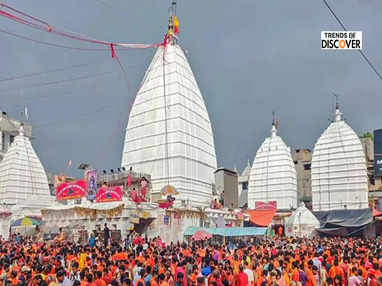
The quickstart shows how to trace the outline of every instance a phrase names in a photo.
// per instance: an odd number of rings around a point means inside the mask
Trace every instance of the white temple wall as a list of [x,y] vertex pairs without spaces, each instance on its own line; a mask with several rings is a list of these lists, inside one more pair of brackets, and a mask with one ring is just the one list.
[[8,217],[4,217],[0,218],[0,235],[6,240],[7,240],[9,236],[9,232],[11,223],[11,218],[10,216]]

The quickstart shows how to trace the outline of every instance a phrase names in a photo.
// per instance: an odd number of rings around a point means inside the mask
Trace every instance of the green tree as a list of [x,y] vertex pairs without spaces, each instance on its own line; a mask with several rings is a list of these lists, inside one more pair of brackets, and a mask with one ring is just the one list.
[[369,132],[366,132],[362,134],[361,138],[369,138],[373,139],[373,134]]

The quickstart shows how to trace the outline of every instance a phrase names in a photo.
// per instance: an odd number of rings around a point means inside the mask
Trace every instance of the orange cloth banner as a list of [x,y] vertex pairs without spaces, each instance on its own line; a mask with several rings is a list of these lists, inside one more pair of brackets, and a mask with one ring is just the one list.
[[250,216],[250,222],[257,226],[261,226],[265,227],[269,225],[271,223],[276,212],[276,209],[257,209],[253,210],[249,210],[247,211]]

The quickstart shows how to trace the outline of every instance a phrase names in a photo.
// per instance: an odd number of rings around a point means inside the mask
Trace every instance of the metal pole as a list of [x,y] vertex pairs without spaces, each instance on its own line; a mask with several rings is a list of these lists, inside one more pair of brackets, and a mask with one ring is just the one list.
[[301,237],[302,236],[301,227],[301,212],[299,212],[299,236]]

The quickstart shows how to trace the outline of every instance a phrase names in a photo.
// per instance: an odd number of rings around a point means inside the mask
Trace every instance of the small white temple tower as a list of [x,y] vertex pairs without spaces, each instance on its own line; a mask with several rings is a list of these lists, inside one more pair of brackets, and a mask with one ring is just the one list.
[[296,170],[291,155],[290,149],[284,142],[281,137],[277,135],[278,128],[278,124],[274,119],[272,123],[271,136],[266,139],[257,151],[252,167],[249,180],[248,197],[248,207],[253,210],[256,206],[256,202],[267,202],[276,201],[278,210],[289,210],[293,208],[297,208],[297,189]]
[[337,103],[333,121],[316,142],[313,153],[311,169],[312,175],[312,202],[314,211],[325,211],[343,209],[359,209],[368,208],[368,182],[366,165],[364,152],[359,138],[352,128],[344,121],[338,103]]
[[51,205],[53,200],[50,195],[47,176],[43,167],[37,155],[34,150],[28,137],[24,136],[24,128],[21,124],[19,134],[15,137],[14,141],[8,150],[5,154],[3,159],[0,163],[0,201],[6,205],[12,205],[13,210],[17,209],[19,211],[13,213],[20,216],[25,215],[40,215],[40,209]]

